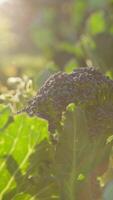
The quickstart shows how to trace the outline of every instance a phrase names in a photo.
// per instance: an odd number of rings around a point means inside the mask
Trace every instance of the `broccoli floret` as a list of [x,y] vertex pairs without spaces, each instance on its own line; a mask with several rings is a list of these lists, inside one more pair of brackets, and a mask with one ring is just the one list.
[[[93,120],[96,125],[95,121],[99,112],[100,115],[106,114],[104,113],[108,111],[108,106],[105,108],[104,104],[111,105],[111,103],[113,99],[113,81],[103,75],[97,70],[94,68],[85,67],[83,68],[79,68],[75,70],[70,74],[66,74],[65,72],[59,72],[51,76],[44,84],[37,93],[36,96],[31,99],[28,104],[24,110],[26,112],[31,116],[38,116],[48,120],[49,124],[49,131],[54,132],[60,124],[61,118],[62,118],[62,114],[66,109],[66,108],[70,103],[74,103],[83,107],[88,114],[87,118],[89,123],[89,121]],[[91,108],[95,114],[95,118],[93,115],[92,117],[92,113]],[[107,117],[111,117],[111,113],[110,115]],[[102,119],[101,122],[102,124]]]

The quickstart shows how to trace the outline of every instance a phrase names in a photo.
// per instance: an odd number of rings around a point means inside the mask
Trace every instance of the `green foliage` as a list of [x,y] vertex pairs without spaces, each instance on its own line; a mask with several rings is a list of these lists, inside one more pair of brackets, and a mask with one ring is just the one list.
[[88,21],[88,28],[91,34],[94,35],[105,31],[106,26],[103,14],[102,12],[97,12],[93,14],[92,14]]
[[1,127],[0,136],[0,147],[1,145],[0,152],[0,175],[1,179],[0,184],[0,198],[2,199],[5,194],[16,186],[16,181],[22,181],[22,174],[24,174],[29,165],[28,160],[29,156],[31,155],[34,150],[35,145],[39,143],[46,138],[48,138],[48,127],[47,122],[39,118],[39,119],[34,118],[32,119],[28,117],[25,115],[15,116],[12,122],[7,125],[9,126],[5,126],[9,117],[10,117],[10,113],[9,109],[5,107],[1,108],[0,107],[0,112],[1,118],[0,116],[1,121],[0,123]]
[[75,59],[71,59],[66,65],[65,68],[65,72],[69,73],[73,72],[73,69],[74,71],[77,67],[77,63]]
[[85,13],[87,7],[85,1],[81,0],[76,0],[78,1],[74,1],[73,5],[74,3],[72,11],[72,15],[71,18],[72,16],[72,21],[74,26],[79,29],[80,28],[80,24],[83,22]]
[[[15,116],[13,121],[6,127],[2,131],[0,137],[1,148],[0,149],[0,175],[1,179],[0,184],[0,198],[4,200],[10,200],[8,199],[19,200],[27,200],[31,199],[38,200],[62,199],[73,200],[77,197],[77,200],[82,199],[82,195],[87,195],[88,200],[91,194],[95,197],[93,190],[89,189],[89,185],[88,182],[91,183],[90,176],[93,171],[95,171],[96,167],[109,157],[109,153],[111,148],[111,145],[105,143],[106,141],[106,136],[99,136],[98,141],[92,140],[89,137],[87,133],[87,127],[85,113],[80,107],[76,107],[74,104],[70,104],[67,109],[67,111],[63,118],[63,123],[62,128],[59,132],[58,138],[58,143],[54,144],[49,141],[48,136],[49,135],[47,122],[39,118],[30,118],[25,115]],[[6,120],[6,116],[9,117],[10,113],[8,108],[1,108],[2,117],[5,121],[2,123],[3,127]],[[83,188],[87,188],[85,192]]]

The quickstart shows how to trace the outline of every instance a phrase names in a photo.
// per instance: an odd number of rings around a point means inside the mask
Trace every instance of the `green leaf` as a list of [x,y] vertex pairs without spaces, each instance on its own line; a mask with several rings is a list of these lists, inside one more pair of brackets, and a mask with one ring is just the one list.
[[76,29],[80,30],[79,29],[80,27],[83,22],[85,14],[87,7],[87,5],[85,1],[81,0],[75,0],[77,1],[73,1],[72,11],[71,16],[72,14],[72,18],[73,26],[77,28]]
[[[65,118],[63,130],[60,134],[59,138],[59,142],[56,147],[55,164],[54,169],[55,167],[55,176],[60,186],[60,192],[59,190],[60,198],[60,199],[73,200],[77,199],[76,198],[80,199],[84,196],[83,194],[87,195],[87,198],[90,199],[90,196],[94,197],[94,191],[91,190],[90,185],[92,181],[91,176],[91,175],[98,165],[99,165],[105,160],[109,157],[109,155],[111,148],[109,145],[105,145],[106,140],[106,136],[100,135],[97,140],[93,140],[89,134],[88,135],[86,116],[85,110],[79,107],[80,106],[76,107],[72,103],[67,110],[66,115],[65,113]],[[84,180],[85,181],[81,181],[79,180]]]
[[[33,152],[36,144],[38,144],[45,139],[48,138],[48,126],[47,121],[44,120],[40,118],[31,118],[26,115],[19,115],[14,117],[14,122],[10,124],[9,125],[8,127],[4,129],[0,135],[0,199],[2,199],[7,193],[8,192],[12,190],[17,187],[16,186],[18,181],[22,181],[23,173],[24,175],[29,165],[28,161],[29,157]],[[4,112],[1,108],[0,112],[2,113],[2,118],[4,119],[0,120],[4,123],[3,121],[10,116],[10,112]]]
[[2,128],[4,127],[7,122],[10,115],[10,109],[7,105],[7,107],[3,105],[0,105],[0,132],[2,132]]
[[[13,199],[14,200],[31,200],[31,195],[27,194],[19,193],[21,194],[17,194]],[[33,199],[32,198],[32,200],[33,200]]]
[[75,59],[71,59],[66,65],[65,68],[65,72],[69,73],[73,72],[73,69],[74,71],[77,67],[77,63]]
[[77,178],[78,181],[83,181],[85,178],[86,177],[82,174],[79,174]]
[[96,12],[95,14],[94,12],[88,20],[88,29],[91,34],[94,35],[105,31],[106,27],[105,20],[104,19],[103,12]]
[[106,143],[107,144],[111,143],[113,140],[113,135],[112,135],[108,137]]
[[74,111],[76,107],[74,103],[72,103],[68,105],[67,108],[68,111]]
[[113,79],[113,75],[112,71],[109,70],[104,74],[111,79]]

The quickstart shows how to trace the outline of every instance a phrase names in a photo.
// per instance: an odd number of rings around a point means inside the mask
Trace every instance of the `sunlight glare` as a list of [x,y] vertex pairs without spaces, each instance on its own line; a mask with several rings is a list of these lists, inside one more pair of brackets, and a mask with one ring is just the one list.
[[0,4],[2,4],[10,0],[0,0]]

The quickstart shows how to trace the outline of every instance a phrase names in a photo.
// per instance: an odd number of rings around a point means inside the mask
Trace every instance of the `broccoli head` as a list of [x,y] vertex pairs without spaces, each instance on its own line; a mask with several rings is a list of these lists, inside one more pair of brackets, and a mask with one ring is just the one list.
[[[113,81],[111,80],[107,77],[103,75],[97,70],[95,68],[84,67],[76,69],[70,74],[66,74],[65,72],[59,72],[51,76],[50,77],[44,84],[37,93],[35,97],[34,97],[29,101],[27,106],[22,110],[26,112],[27,112],[29,116],[38,116],[48,120],[49,124],[49,128],[50,132],[54,132],[60,124],[61,118],[62,118],[62,114],[66,109],[67,106],[71,103],[75,103],[75,104],[80,106],[84,109],[87,114],[86,116],[89,124],[90,121],[90,132],[91,130],[91,123],[92,125],[92,130],[97,128],[93,127],[93,123],[94,123],[96,127],[96,123],[98,127],[98,130],[100,126],[99,123],[101,124],[106,120],[104,119],[102,121],[102,116],[105,118],[105,113],[108,112],[108,119],[106,119],[107,122],[110,117],[110,120],[111,120],[110,106],[111,107],[113,108]],[[99,121],[97,120],[98,118],[97,116],[99,116]],[[110,121],[110,125],[107,126],[111,126],[111,121]],[[95,122],[98,121],[98,123]]]

